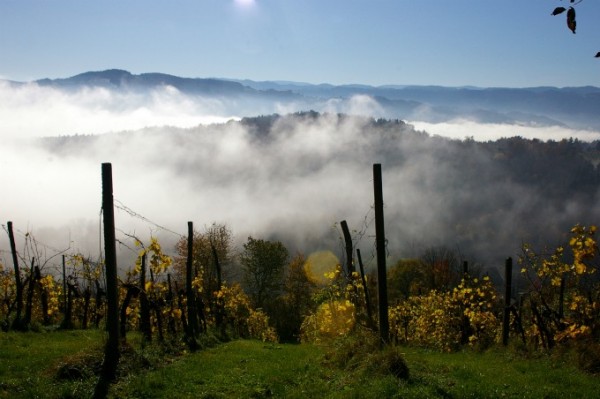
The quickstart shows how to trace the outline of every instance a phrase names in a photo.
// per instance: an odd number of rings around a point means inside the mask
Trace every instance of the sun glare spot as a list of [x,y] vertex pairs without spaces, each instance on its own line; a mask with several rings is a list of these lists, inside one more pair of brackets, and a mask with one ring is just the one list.
[[315,282],[322,284],[326,284],[328,281],[324,274],[335,271],[336,267],[339,263],[337,256],[331,251],[326,250],[324,251],[318,251],[309,255],[304,266],[305,271],[308,277],[312,279]]
[[255,5],[255,0],[234,0],[234,3],[238,6],[246,8],[253,7],[251,6]]

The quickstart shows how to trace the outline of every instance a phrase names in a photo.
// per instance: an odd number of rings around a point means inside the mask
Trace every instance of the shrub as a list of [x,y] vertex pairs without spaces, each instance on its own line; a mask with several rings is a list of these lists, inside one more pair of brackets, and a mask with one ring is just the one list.
[[390,331],[392,338],[399,342],[407,343],[449,351],[455,350],[464,344],[480,348],[489,347],[495,340],[499,327],[499,320],[494,311],[497,300],[496,292],[489,279],[485,276],[482,280],[476,279],[463,279],[459,285],[451,291],[444,292],[433,290],[427,294],[410,298],[397,306],[389,309]]

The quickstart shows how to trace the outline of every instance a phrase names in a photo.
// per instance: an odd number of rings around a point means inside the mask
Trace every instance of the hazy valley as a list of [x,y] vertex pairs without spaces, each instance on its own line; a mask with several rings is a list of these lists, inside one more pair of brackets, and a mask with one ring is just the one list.
[[[172,244],[190,219],[200,226],[221,223],[229,225],[239,245],[250,235],[281,240],[294,251],[330,250],[341,253],[336,223],[347,219],[359,248],[371,258],[373,250],[372,163],[382,163],[383,171],[388,252],[393,259],[418,256],[428,246],[446,246],[459,252],[466,260],[499,267],[505,257],[517,255],[522,242],[553,245],[565,239],[571,225],[595,223],[600,213],[598,197],[598,139],[600,88],[481,89],[477,88],[336,86],[278,82],[231,81],[219,79],[185,79],[162,74],[132,75],[125,71],[111,70],[56,80],[43,80],[31,83],[3,82],[0,86],[0,94],[6,100],[0,130],[7,139],[2,149],[2,185],[12,194],[2,202],[2,221],[13,220],[21,232],[32,231],[41,242],[55,249],[68,247],[94,256],[98,251],[98,215],[100,207],[100,162],[112,162],[115,176],[115,196],[123,208],[117,212],[120,241],[126,245],[132,235],[155,235]],[[457,139],[430,134],[444,128],[460,132]],[[505,138],[533,133],[544,139]],[[580,140],[549,140],[568,133]]]

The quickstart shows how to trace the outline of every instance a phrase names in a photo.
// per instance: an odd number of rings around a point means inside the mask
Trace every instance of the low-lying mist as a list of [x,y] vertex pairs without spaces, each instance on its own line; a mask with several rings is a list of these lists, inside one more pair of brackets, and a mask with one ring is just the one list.
[[[366,260],[372,259],[374,243],[372,164],[382,163],[386,230],[390,258],[415,257],[428,247],[442,245],[458,250],[466,260],[499,267],[507,256],[516,256],[523,241],[552,246],[564,239],[573,223],[596,223],[599,217],[597,158],[593,146],[571,141],[550,143],[499,139],[523,134],[524,126],[480,125],[473,122],[445,126],[415,122],[417,128],[433,132],[433,136],[399,120],[375,120],[382,112],[371,98],[362,96],[313,104],[319,112],[248,118],[242,116],[298,111],[307,104],[245,104],[231,100],[190,97],[166,87],[145,96],[88,88],[68,93],[32,85],[16,87],[0,85],[0,135],[4,143],[0,146],[1,222],[13,220],[21,248],[26,232],[31,232],[49,256],[63,248],[97,257],[100,249],[101,162],[112,162],[121,267],[128,267],[134,251],[132,236],[144,239],[157,235],[172,254],[174,242],[186,233],[187,221],[193,221],[198,231],[215,222],[229,226],[239,249],[249,236],[282,240],[291,251],[309,252],[326,249],[342,254],[336,223],[346,219]],[[543,128],[526,127],[527,136],[554,140],[575,135],[577,131],[557,127]],[[8,237],[0,238],[0,262],[9,264]],[[443,136],[446,128],[450,136],[466,140],[452,140]],[[596,138],[586,131],[581,139]]]

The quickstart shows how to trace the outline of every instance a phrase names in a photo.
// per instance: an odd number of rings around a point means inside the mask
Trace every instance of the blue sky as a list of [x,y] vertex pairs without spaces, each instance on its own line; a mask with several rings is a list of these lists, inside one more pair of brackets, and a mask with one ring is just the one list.
[[119,68],[135,73],[160,72],[189,77],[218,77],[260,80],[288,80],[314,83],[415,84],[497,86],[517,87],[546,85],[557,86],[600,85],[600,60],[593,57],[600,48],[600,1],[585,0],[576,6],[578,13],[578,30],[575,36],[566,27],[564,15],[554,17],[549,15],[555,6],[569,6],[568,1],[548,0],[505,1],[495,0],[254,0],[179,0],[175,1],[121,0],[96,1],[82,0],[0,0],[0,77],[15,80],[68,77],[85,71]]

